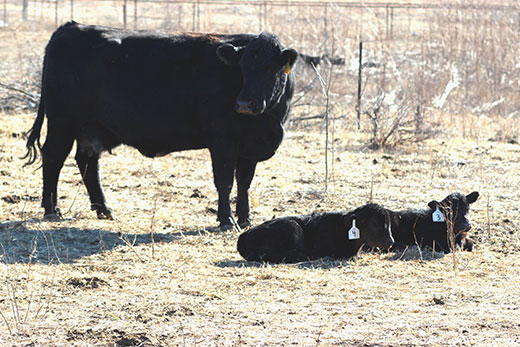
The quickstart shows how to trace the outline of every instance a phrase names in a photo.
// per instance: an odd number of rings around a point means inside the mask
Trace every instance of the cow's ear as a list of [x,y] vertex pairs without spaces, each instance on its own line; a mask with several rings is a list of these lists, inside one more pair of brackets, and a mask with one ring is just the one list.
[[469,204],[473,203],[474,202],[478,199],[479,195],[480,194],[476,191],[471,193],[466,196],[467,199]]
[[431,200],[428,204],[429,207],[433,210],[437,209],[438,205],[439,207],[439,202],[434,200],[432,202]]
[[280,56],[281,60],[281,64],[284,66],[288,65],[292,67],[296,61],[298,57],[298,55],[297,51],[291,48],[287,48],[283,50],[282,51]]
[[219,59],[227,65],[238,65],[239,62],[242,56],[243,50],[244,52],[244,47],[236,47],[228,43],[222,45],[217,48],[216,53]]

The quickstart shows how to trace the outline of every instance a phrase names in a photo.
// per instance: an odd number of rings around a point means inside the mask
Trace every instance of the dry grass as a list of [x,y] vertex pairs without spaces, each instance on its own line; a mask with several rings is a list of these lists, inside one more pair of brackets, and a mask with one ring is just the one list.
[[[475,253],[457,253],[458,268],[453,270],[452,258],[411,249],[405,254],[365,254],[356,262],[326,260],[274,266],[244,262],[235,250],[237,232],[214,232],[216,193],[213,187],[208,154],[204,151],[183,152],[152,161],[126,147],[102,158],[102,175],[107,197],[117,220],[99,222],[88,208],[89,202],[72,158],[68,159],[60,179],[60,204],[66,214],[63,222],[42,222],[39,201],[30,198],[40,196],[40,172],[33,167],[21,169],[24,142],[17,135],[30,126],[34,114],[2,115],[0,198],[11,197],[16,204],[0,200],[0,242],[4,250],[0,274],[0,311],[6,319],[1,324],[0,344],[75,345],[200,345],[511,345],[519,343],[520,299],[515,293],[520,281],[517,269],[520,265],[518,227],[520,220],[518,178],[518,145],[445,136],[441,138],[391,152],[367,151],[363,138],[352,132],[338,132],[336,137],[333,178],[328,193],[324,196],[323,133],[290,131],[277,156],[260,165],[252,187],[254,223],[277,216],[333,209],[351,209],[366,202],[373,179],[373,199],[391,208],[422,207],[431,199],[442,199],[448,192],[480,190],[482,196],[472,207],[473,237],[479,241]],[[150,236],[152,216],[154,221],[154,244]]]
[[[67,160],[60,179],[59,203],[66,218],[60,222],[40,221],[41,170],[34,166],[22,169],[25,142],[20,135],[32,126],[34,111],[1,112],[0,152],[0,345],[177,345],[184,346],[293,345],[302,346],[489,345],[506,346],[520,344],[519,250],[520,198],[518,123],[516,86],[520,75],[502,71],[517,71],[518,31],[474,31],[474,27],[490,28],[490,17],[477,18],[478,11],[466,16],[470,21],[457,21],[461,13],[440,12],[418,36],[407,37],[404,33],[424,27],[424,16],[411,23],[397,13],[395,39],[385,41],[384,14],[330,11],[338,54],[347,57],[347,66],[321,69],[333,73],[330,91],[329,180],[325,194],[325,133],[322,119],[291,121],[286,139],[274,158],[259,165],[251,190],[253,222],[257,224],[274,216],[353,208],[372,200],[393,209],[423,207],[432,199],[440,200],[453,191],[482,193],[472,208],[472,238],[478,241],[474,253],[456,253],[456,270],[451,256],[411,248],[400,254],[364,254],[357,262],[324,260],[277,266],[244,262],[236,251],[237,232],[215,232],[217,196],[212,180],[210,158],[206,151],[181,152],[153,160],[142,157],[137,151],[124,147],[101,159],[101,174],[106,196],[117,220],[100,222],[89,208],[88,198],[72,156]],[[382,64],[386,69],[365,69],[364,112],[372,111],[370,101],[394,91],[396,111],[422,109],[422,131],[432,127],[436,135],[422,142],[396,140],[394,149],[369,150],[373,126],[364,116],[360,132],[355,132],[354,105],[357,45],[360,31],[370,40],[365,60]],[[36,87],[43,48],[53,28],[42,29],[38,23],[25,23],[0,30],[0,79],[28,89]],[[324,28],[322,13],[290,9],[272,13],[266,28],[282,36],[284,42],[308,53],[324,53],[330,48],[332,27]],[[325,110],[317,80],[314,90],[305,95],[293,110],[292,119],[315,116]],[[454,65],[458,68],[461,84],[448,95],[444,107],[435,107],[434,100],[443,94],[452,75]],[[296,70],[300,91],[315,78],[314,72],[299,65]],[[241,31],[231,24],[223,29],[208,19],[204,30]],[[405,136],[415,129],[407,117],[400,130]],[[500,49],[480,44],[492,40],[507,48],[498,59]],[[390,103],[379,120],[392,123]],[[307,18],[305,22],[284,22],[288,18]],[[502,104],[485,105],[504,97]]]

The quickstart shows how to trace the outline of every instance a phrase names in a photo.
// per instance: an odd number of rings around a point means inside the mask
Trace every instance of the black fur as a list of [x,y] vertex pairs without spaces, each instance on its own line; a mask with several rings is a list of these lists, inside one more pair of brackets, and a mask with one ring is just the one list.
[[47,117],[47,137],[42,149],[43,183],[43,205],[46,217],[59,215],[57,207],[57,187],[60,170],[75,140],[77,144],[76,160],[90,197],[92,209],[96,210],[100,218],[111,218],[111,211],[106,205],[98,174],[98,161],[101,153],[122,144],[132,146],[149,158],[177,151],[208,148],[211,154],[215,184],[219,195],[218,218],[222,228],[230,228],[231,211],[229,197],[235,175],[238,187],[237,210],[239,225],[249,225],[248,191],[257,163],[271,158],[281,143],[294,89],[293,75],[285,73],[298,57],[296,51],[282,47],[276,36],[269,34],[252,35],[244,34],[232,35],[188,34],[168,35],[155,32],[126,30],[95,26],[82,25],[72,21],[60,27],[52,36],[47,46],[44,61],[41,99],[38,114],[27,141],[28,164],[35,161],[43,119]]
[[[348,213],[338,212],[278,218],[264,223],[241,234],[238,239],[237,248],[239,252],[246,260],[278,263],[283,262],[295,262],[323,257],[342,258],[350,258],[356,256],[363,243],[373,247],[388,248],[394,243],[389,227],[389,217],[385,209],[375,204],[368,204]],[[353,218],[360,231],[360,239],[349,240],[348,231],[352,226]]]

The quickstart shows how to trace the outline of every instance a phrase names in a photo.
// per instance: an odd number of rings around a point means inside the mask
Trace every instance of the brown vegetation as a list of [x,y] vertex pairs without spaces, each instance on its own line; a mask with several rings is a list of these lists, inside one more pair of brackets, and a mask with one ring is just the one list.
[[[300,65],[296,70],[300,85],[286,139],[273,159],[260,164],[251,188],[253,224],[278,216],[338,209],[350,210],[371,200],[392,209],[423,207],[432,199],[441,199],[452,191],[479,191],[482,197],[471,207],[472,237],[477,242],[474,253],[458,252],[451,256],[411,248],[400,254],[363,254],[357,262],[323,260],[276,266],[245,262],[236,251],[237,231],[217,233],[215,210],[217,195],[212,183],[210,157],[206,151],[183,152],[152,160],[127,147],[116,148],[114,155],[106,154],[101,161],[102,182],[116,221],[99,221],[91,210],[74,158],[68,158],[60,179],[59,202],[66,219],[57,223],[40,220],[41,173],[36,166],[23,168],[24,134],[36,116],[28,99],[18,92],[0,87],[0,120],[0,328],[0,345],[179,345],[183,346],[294,345],[299,346],[492,345],[503,346],[520,344],[519,250],[520,148],[518,144],[519,68],[517,13],[437,11],[434,16],[410,21],[410,31],[394,27],[394,38],[386,40],[384,14],[330,11],[327,30],[323,30],[323,14],[295,8],[273,13],[284,18],[269,18],[266,28],[282,36],[284,42],[310,54],[327,53],[345,57],[347,65],[319,68],[324,81],[330,82],[328,112],[329,132],[325,134],[325,97],[314,70]],[[52,28],[29,22],[0,29],[0,82],[36,95],[42,54]],[[355,105],[358,45],[361,21],[365,21],[361,38],[370,39],[364,57],[377,66],[364,69],[361,131],[356,130]],[[308,18],[297,26],[283,19]],[[202,30],[226,31],[217,25]],[[325,157],[327,161],[328,182],[325,178]],[[403,13],[398,23],[406,23]]]

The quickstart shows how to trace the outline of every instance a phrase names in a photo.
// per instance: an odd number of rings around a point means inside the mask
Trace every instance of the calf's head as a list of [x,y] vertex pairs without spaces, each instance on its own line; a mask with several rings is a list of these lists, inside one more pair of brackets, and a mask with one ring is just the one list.
[[236,100],[236,111],[243,114],[256,115],[261,114],[279,101],[285,91],[286,85],[291,69],[297,59],[298,53],[293,49],[289,48],[283,49],[280,44],[276,36],[270,34],[262,33],[256,38],[252,40],[245,46],[237,47],[227,43],[222,45],[217,48],[217,55],[225,64],[239,66],[243,76],[242,89]]
[[432,214],[437,210],[442,213],[445,221],[437,223],[440,225],[435,232],[429,235],[422,235],[425,243],[431,245],[435,242],[438,248],[444,251],[449,251],[451,248],[449,244],[449,238],[448,231],[453,229],[455,245],[461,246],[464,250],[472,251],[473,243],[467,236],[471,226],[469,219],[469,206],[478,199],[479,193],[475,191],[467,195],[456,193],[451,194],[441,201],[432,201],[428,204]]
[[394,241],[391,231],[391,223],[389,214],[387,210],[378,204],[368,204],[354,210],[352,215],[348,216],[345,221],[346,226],[348,231],[352,226],[352,220],[356,219],[356,225],[360,232],[359,233],[360,239],[362,243],[371,247],[377,247],[381,249],[388,249],[393,245]]

